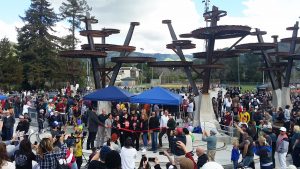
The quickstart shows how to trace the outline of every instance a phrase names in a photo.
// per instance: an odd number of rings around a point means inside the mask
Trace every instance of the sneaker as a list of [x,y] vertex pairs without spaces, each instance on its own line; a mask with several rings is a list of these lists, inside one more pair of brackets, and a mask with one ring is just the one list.
[[146,153],[147,149],[146,151],[146,148],[143,148],[141,152],[144,153]]

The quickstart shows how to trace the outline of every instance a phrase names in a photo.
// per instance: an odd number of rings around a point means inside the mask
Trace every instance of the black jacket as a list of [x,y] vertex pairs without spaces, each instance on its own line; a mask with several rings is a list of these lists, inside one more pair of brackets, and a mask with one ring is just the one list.
[[88,113],[88,131],[91,132],[96,132],[98,131],[98,127],[100,124],[100,122],[97,116],[96,112],[89,110]]
[[159,130],[160,125],[159,120],[157,117],[153,117],[151,116],[149,120],[149,129],[156,129],[152,131],[159,131],[160,129]]
[[185,155],[185,153],[182,149],[178,147],[176,142],[179,141],[183,142],[186,146],[186,136],[184,135],[179,135],[177,136],[173,136],[171,146],[171,151],[174,155],[178,156]]
[[23,130],[25,134],[26,133],[27,133],[29,129],[30,123],[29,122],[25,120],[26,121],[20,121],[17,126],[16,131],[22,132]]

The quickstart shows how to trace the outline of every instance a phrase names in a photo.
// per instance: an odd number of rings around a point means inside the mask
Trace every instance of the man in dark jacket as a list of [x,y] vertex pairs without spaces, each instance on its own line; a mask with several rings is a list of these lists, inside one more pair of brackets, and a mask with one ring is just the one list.
[[169,149],[171,150],[171,137],[172,139],[171,135],[171,131],[175,130],[176,126],[176,122],[173,117],[172,114],[169,114],[169,119],[167,123],[167,133],[169,145]]
[[17,132],[24,132],[25,135],[27,132],[28,132],[30,123],[25,119],[24,120],[24,116],[22,115],[20,115],[19,118],[20,121],[19,122],[16,129]]
[[157,139],[158,133],[160,129],[159,130],[160,125],[159,120],[157,117],[155,112],[152,112],[151,116],[149,120],[149,128],[151,135],[152,143],[152,147],[151,152],[152,150],[155,154],[157,151]]
[[100,124],[101,123],[98,118],[97,115],[96,111],[97,111],[96,103],[93,103],[95,104],[91,104],[93,105],[87,113],[88,113],[88,129],[89,133],[87,141],[87,150],[91,149],[89,148],[94,148],[94,143],[96,136],[98,128],[98,127]]

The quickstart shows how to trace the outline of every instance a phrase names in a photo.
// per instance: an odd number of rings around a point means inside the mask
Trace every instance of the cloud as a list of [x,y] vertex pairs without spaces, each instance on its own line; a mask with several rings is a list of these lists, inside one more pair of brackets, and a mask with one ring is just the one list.
[[20,22],[16,22],[9,24],[0,20],[0,30],[1,34],[0,35],[0,39],[5,38],[5,37],[14,42],[17,42],[17,36],[16,27],[21,27],[23,25],[21,21]]
[[[98,19],[99,23],[93,25],[93,29],[111,28],[120,29],[120,34],[112,35],[106,39],[106,43],[119,44],[123,44],[131,22],[140,22],[140,25],[136,27],[131,41],[130,45],[136,46],[137,50],[144,47],[144,52],[159,53],[174,53],[165,46],[172,42],[170,34],[167,26],[160,22],[165,19],[172,19],[172,24],[176,34],[188,33],[200,27],[204,27],[205,23],[201,14],[197,13],[196,5],[193,0],[104,0],[87,0],[89,5],[92,7],[91,15]],[[271,35],[279,35],[279,38],[291,37],[292,31],[286,31],[286,27],[293,26],[298,19],[299,13],[297,8],[300,6],[300,0],[294,0],[285,1],[279,0],[244,0],[245,9],[242,16],[236,17],[231,16],[229,10],[227,16],[220,19],[219,25],[247,25],[253,28],[259,28],[264,31],[267,31],[267,35],[263,36],[266,42],[272,42]],[[19,27],[23,24],[20,20],[12,24],[8,24],[0,20],[0,25],[1,37],[5,36],[16,42],[16,35],[15,26]],[[56,29],[56,34],[60,36],[68,33],[67,29],[68,25],[62,22],[57,24]],[[203,51],[204,41],[195,39],[189,39],[197,45],[197,49],[188,50],[183,53],[192,53],[197,51]],[[236,39],[231,40],[217,40],[215,48],[221,48],[230,46]],[[56,12],[63,0],[49,0]],[[248,36],[240,43],[257,42],[256,38]],[[87,43],[86,37],[80,37],[82,44]],[[101,39],[96,39],[95,42],[100,43]],[[222,10],[222,5],[218,8]]]
[[[228,11],[229,15],[221,19],[220,24],[224,24],[231,25],[229,24],[247,25],[253,28],[258,28],[263,31],[267,31],[267,34],[263,36],[265,42],[271,42],[273,41],[271,37],[273,35],[279,35],[279,39],[284,38],[291,37],[293,31],[287,31],[286,28],[291,27],[299,20],[299,13],[298,7],[300,4],[300,0],[291,0],[287,1],[277,0],[263,0],[265,1],[257,0],[247,0],[242,3],[247,7],[243,12],[244,15],[239,17],[230,17],[230,11]],[[257,42],[257,39],[253,36],[247,36],[241,43]],[[220,46],[224,46],[224,43],[220,43]]]

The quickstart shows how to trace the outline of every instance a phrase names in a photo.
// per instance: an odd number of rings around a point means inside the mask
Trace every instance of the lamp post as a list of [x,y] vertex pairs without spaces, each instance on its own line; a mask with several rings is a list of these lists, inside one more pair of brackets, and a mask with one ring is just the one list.
[[[141,73],[142,71],[141,84],[143,84],[143,79],[144,75],[143,68],[144,63],[142,63],[142,69]],[[140,48],[141,52],[141,56],[143,57],[144,55],[143,50],[144,52],[144,48]]]

